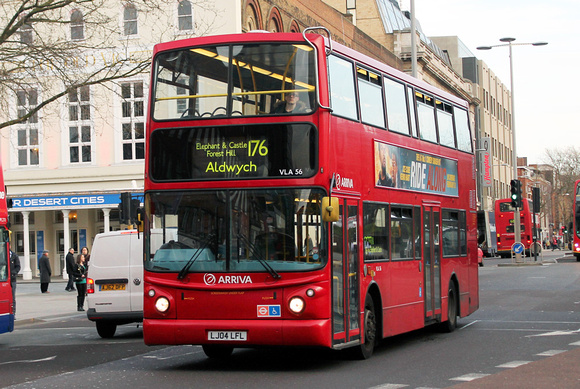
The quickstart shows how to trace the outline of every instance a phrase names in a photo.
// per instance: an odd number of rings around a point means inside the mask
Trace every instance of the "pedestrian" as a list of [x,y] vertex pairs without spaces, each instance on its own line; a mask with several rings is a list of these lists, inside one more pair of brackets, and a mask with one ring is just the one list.
[[74,284],[73,273],[75,266],[76,263],[74,255],[74,248],[70,248],[68,254],[66,255],[65,262],[66,270],[68,277],[68,282],[65,288],[65,291],[70,291],[68,292],[76,291]]
[[17,275],[21,268],[20,260],[18,255],[11,250],[10,249],[9,255],[10,253],[10,265],[11,285],[13,297],[13,310],[14,316],[16,313],[16,299],[15,297],[16,293],[17,279]]
[[76,285],[77,293],[77,311],[84,311],[84,303],[86,292],[86,273],[85,256],[81,253],[77,258],[76,264],[73,271],[74,281]]
[[51,293],[48,291],[48,287],[51,280],[51,274],[52,274],[48,250],[44,250],[42,255],[39,260],[40,280],[40,288],[42,293]]
[[81,250],[81,254],[85,256],[85,266],[87,270],[88,270],[90,258],[90,255],[88,251],[88,247],[84,246]]

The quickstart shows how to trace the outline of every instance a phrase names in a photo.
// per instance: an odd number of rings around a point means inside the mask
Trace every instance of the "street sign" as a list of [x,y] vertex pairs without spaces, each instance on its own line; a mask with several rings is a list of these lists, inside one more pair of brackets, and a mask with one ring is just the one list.
[[512,251],[516,254],[521,254],[524,250],[524,246],[521,242],[517,242],[512,245]]

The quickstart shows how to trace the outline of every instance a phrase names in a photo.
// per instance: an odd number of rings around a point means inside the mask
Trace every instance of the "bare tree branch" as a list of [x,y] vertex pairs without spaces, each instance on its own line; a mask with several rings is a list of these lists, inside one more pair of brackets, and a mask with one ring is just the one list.
[[[6,114],[1,116],[0,129],[24,122],[41,110],[81,86],[108,83],[147,72],[150,66],[151,46],[154,42],[143,42],[133,39],[124,39],[123,26],[119,21],[123,11],[123,2],[106,0],[1,0],[0,5],[0,110]],[[166,22],[174,19],[175,10],[168,6],[167,2],[158,0],[133,0],[129,3],[138,9],[139,17],[147,20],[148,27],[155,31],[154,37],[160,41],[173,39],[176,27]],[[27,107],[28,112],[19,112],[20,118],[8,117],[10,102],[18,92],[37,88],[44,93],[37,106]],[[74,40],[71,34],[72,14],[76,10],[81,11],[84,37]],[[212,9],[211,3],[206,0],[196,0],[194,5],[206,9]],[[202,30],[196,28],[195,35],[204,34]]]

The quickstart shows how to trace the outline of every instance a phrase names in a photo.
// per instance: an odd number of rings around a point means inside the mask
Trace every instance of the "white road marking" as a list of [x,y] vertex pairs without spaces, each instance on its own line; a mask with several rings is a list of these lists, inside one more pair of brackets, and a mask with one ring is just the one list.
[[468,374],[450,379],[450,380],[455,381],[463,381],[467,382],[482,378],[487,376],[491,374],[472,373],[470,374]]
[[568,351],[566,350],[549,350],[541,353],[535,354],[538,356],[552,356]]
[[506,363],[496,366],[498,368],[515,368],[529,363],[532,361],[514,361]]
[[480,321],[478,320],[474,320],[476,321],[473,321],[459,328],[459,330],[465,329],[466,328]]
[[0,365],[14,364],[17,363],[36,363],[50,361],[55,359],[56,358],[56,354],[55,356],[53,356],[45,358],[33,360],[29,360],[9,361],[0,363]]
[[571,331],[555,331],[547,332],[539,334],[532,335],[528,335],[525,337],[530,337],[549,336],[555,336],[568,335],[572,335],[580,333],[580,330],[575,330]]

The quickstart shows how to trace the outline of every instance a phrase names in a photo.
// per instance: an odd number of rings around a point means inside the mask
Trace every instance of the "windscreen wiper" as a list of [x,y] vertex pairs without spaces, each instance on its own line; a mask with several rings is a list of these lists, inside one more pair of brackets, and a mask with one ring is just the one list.
[[249,247],[251,255],[263,266],[274,279],[279,279],[281,278],[280,274],[275,271],[264,259],[262,259],[260,250],[252,243],[248,239],[248,238],[241,234],[238,234],[238,238],[242,241],[241,242]]
[[181,279],[185,278],[186,275],[193,264],[200,256],[213,240],[215,235],[211,234],[203,241],[203,242],[202,246],[196,251],[181,270],[176,278]]

